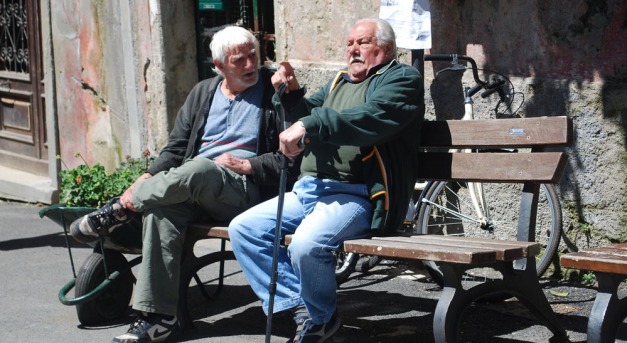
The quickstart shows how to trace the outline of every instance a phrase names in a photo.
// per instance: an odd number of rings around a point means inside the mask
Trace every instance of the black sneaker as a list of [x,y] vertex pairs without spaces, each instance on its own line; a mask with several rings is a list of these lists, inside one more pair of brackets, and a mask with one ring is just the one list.
[[289,342],[296,343],[320,343],[325,341],[334,335],[341,326],[341,320],[337,314],[337,310],[333,315],[331,319],[326,323],[317,325],[312,323],[311,318],[305,307],[296,310],[294,319],[297,325],[295,337]]
[[84,243],[89,243],[95,241],[101,237],[107,235],[114,229],[129,221],[132,218],[128,214],[129,211],[120,205],[119,198],[112,198],[110,202],[99,209],[76,220],[70,226],[70,234],[78,241]]
[[112,343],[136,343],[159,342],[164,342],[177,326],[177,318],[175,316],[170,319],[166,319],[162,316],[155,314],[149,314],[147,317],[140,314],[125,334],[115,337],[112,341]]

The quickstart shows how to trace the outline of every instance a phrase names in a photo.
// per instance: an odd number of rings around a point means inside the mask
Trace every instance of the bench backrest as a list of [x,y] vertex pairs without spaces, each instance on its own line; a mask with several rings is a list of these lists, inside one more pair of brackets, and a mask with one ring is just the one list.
[[[450,180],[510,182],[555,183],[561,178],[567,163],[567,155],[563,152],[543,152],[548,147],[563,147],[571,145],[573,140],[572,119],[564,116],[490,120],[469,120],[427,121],[423,123],[421,142],[423,150],[420,154],[419,180]],[[531,152],[508,153],[498,152],[467,153],[463,152],[449,152],[448,149],[483,149],[488,151],[503,148],[531,148]]]

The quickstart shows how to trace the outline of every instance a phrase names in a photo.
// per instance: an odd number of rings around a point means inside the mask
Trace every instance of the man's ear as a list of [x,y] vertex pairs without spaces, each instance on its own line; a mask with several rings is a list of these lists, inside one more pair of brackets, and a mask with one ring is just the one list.
[[213,59],[213,63],[216,68],[221,71],[222,71],[223,67],[223,65],[219,60],[215,59]]
[[393,45],[392,44],[388,44],[385,49],[386,55],[388,58],[393,59],[394,57]]

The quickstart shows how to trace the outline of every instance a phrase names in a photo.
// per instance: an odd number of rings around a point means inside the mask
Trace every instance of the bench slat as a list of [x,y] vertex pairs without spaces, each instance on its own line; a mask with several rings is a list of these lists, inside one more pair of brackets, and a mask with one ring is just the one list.
[[495,250],[497,260],[504,261],[510,261],[529,256],[534,256],[540,253],[540,244],[533,242],[487,239],[472,237],[448,236],[440,235],[419,235],[408,237],[379,237],[379,239],[389,241],[411,241],[417,244],[423,244],[426,242],[435,245],[440,245],[444,248],[452,246]]
[[372,255],[377,255],[390,258],[413,259],[427,260],[468,264],[472,265],[490,263],[496,261],[496,251],[477,248],[449,246],[445,251],[441,245],[425,243],[423,244],[416,244],[416,242],[388,241],[376,238],[370,239],[361,239],[344,241],[344,251]]
[[587,249],[578,252],[570,253],[561,256],[560,261],[562,267],[579,269],[602,272],[627,275],[627,243],[606,246]]
[[559,181],[567,165],[567,155],[561,152],[511,153],[439,153],[430,152],[419,154],[419,180],[442,180],[492,182],[524,182],[555,183]]
[[543,117],[489,120],[480,120],[462,121],[458,120],[436,121],[424,121],[421,133],[421,147],[452,147],[456,148],[475,147],[487,148],[508,146],[513,147],[530,147],[534,145],[555,146],[571,146],[573,141],[572,119],[565,116]]
[[219,224],[211,223],[193,223],[188,226],[188,230],[187,234],[191,235],[197,239],[212,238],[229,239],[228,228],[224,223]]

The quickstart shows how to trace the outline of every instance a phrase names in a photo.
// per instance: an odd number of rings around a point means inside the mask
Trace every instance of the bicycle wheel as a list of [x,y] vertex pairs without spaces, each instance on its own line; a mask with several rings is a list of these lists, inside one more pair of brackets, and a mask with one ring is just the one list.
[[[471,200],[466,182],[442,182],[433,183],[426,191],[419,208],[417,223],[417,231],[426,234],[438,234],[513,240],[517,239],[518,214],[521,198],[522,184],[494,183],[482,183],[483,191],[488,207],[490,218],[488,225],[481,225]],[[542,246],[542,250],[536,259],[536,273],[540,276],[547,270],[558,247],[562,229],[562,221],[561,206],[556,192],[552,184],[542,184],[540,188],[536,224],[535,240]],[[441,284],[442,280],[440,271],[434,263],[427,263],[427,269],[437,283]],[[484,273],[473,270],[472,273]],[[476,277],[491,277],[486,275]]]
[[359,259],[359,254],[353,253],[347,253],[343,251],[337,251],[334,253],[336,260],[336,266],[335,271],[336,281],[338,285],[339,285],[347,281],[351,274],[355,272],[355,268],[356,264]]

